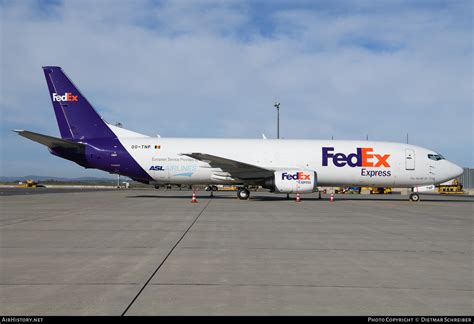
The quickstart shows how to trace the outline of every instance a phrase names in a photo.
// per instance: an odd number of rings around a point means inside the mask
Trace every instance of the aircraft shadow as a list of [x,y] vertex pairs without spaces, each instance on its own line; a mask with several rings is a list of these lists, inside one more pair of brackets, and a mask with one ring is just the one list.
[[[408,196],[403,195],[387,196],[376,197],[370,196],[365,197],[356,195],[352,196],[344,196],[340,195],[335,197],[334,203],[341,201],[408,201]],[[430,195],[421,195],[421,202],[425,201],[434,202],[453,202],[474,203],[474,198],[466,196],[461,197],[457,197],[457,199],[452,199],[442,196],[442,197]],[[187,195],[179,194],[181,195],[164,195],[155,194],[151,195],[144,195],[128,196],[125,198],[161,199],[170,199],[191,200],[191,194]],[[256,201],[295,201],[295,195],[291,195],[289,199],[284,196],[277,195],[273,196],[259,196],[258,194],[252,193],[249,200]],[[202,199],[231,200],[237,200],[237,197],[229,195],[222,196],[215,192],[212,197],[210,194],[202,195],[197,194],[196,196],[197,200]],[[329,202],[331,197],[323,195],[321,199],[317,197],[306,197],[301,194],[301,201],[322,201]]]
[[[191,195],[187,196],[179,195],[139,195],[135,196],[128,196],[125,198],[144,198],[149,199],[147,198],[164,199],[178,199],[191,200]],[[290,199],[287,199],[286,196],[263,196],[251,195],[249,200],[260,201],[286,201],[286,200],[290,201],[295,200],[295,197],[290,197]],[[208,195],[196,195],[197,200],[202,199],[230,200],[238,200],[237,196],[221,196],[214,194],[214,196],[212,197]],[[319,200],[316,198],[304,198],[304,200]],[[324,200],[330,200],[328,198]]]
[[[191,200],[192,193],[188,195],[146,195],[128,196],[125,198],[146,198],[165,199],[178,199]],[[225,196],[219,196],[215,195],[212,197],[209,195],[196,195],[197,200],[202,199],[237,199],[237,197]]]

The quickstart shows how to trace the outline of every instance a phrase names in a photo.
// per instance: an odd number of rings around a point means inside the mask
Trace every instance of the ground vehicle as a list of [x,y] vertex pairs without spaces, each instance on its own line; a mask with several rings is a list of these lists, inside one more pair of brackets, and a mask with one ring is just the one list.
[[455,179],[450,183],[452,184],[440,184],[438,187],[438,192],[444,194],[463,194],[464,192],[462,188],[463,188],[459,181],[456,179]]
[[20,183],[20,187],[26,188],[30,188],[45,187],[44,185],[40,184],[37,182],[33,180],[29,179],[30,180],[26,180],[23,184],[23,182]]

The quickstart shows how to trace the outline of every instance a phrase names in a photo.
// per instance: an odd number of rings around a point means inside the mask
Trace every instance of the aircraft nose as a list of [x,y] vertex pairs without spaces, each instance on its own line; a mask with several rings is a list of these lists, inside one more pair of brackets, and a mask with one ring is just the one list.
[[450,172],[452,176],[451,177],[451,178],[455,178],[461,175],[464,171],[461,167],[451,162]]

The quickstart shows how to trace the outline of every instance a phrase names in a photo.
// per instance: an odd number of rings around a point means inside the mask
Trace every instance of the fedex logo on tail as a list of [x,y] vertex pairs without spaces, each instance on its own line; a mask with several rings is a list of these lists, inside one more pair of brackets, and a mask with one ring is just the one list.
[[53,93],[52,95],[53,99],[53,102],[65,102],[78,101],[78,97],[76,94],[76,96],[69,92],[67,92],[63,95],[58,95],[57,93]]
[[380,167],[389,168],[390,166],[388,161],[390,154],[373,154],[373,148],[357,148],[356,153],[352,153],[347,155],[343,153],[334,153],[334,147],[322,147],[322,165],[327,167],[330,159],[335,167],[342,167],[346,166],[353,167]]

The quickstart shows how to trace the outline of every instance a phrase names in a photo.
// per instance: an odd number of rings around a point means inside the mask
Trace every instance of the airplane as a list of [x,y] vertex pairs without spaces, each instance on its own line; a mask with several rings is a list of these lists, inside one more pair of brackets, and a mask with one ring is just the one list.
[[[238,198],[244,200],[250,197],[249,186],[260,186],[276,193],[309,193],[318,191],[318,186],[359,186],[419,188],[441,183],[461,175],[464,170],[435,151],[413,145],[389,142],[344,140],[249,139],[179,138],[152,137],[109,124],[103,119],[60,67],[46,65],[43,69],[60,132],[61,138],[54,137],[24,130],[13,130],[20,135],[46,146],[53,155],[72,161],[85,168],[92,168],[126,176],[136,181],[153,185],[173,184],[190,185],[215,185],[219,184],[236,185]],[[418,190],[409,196],[410,201],[420,201]]]

